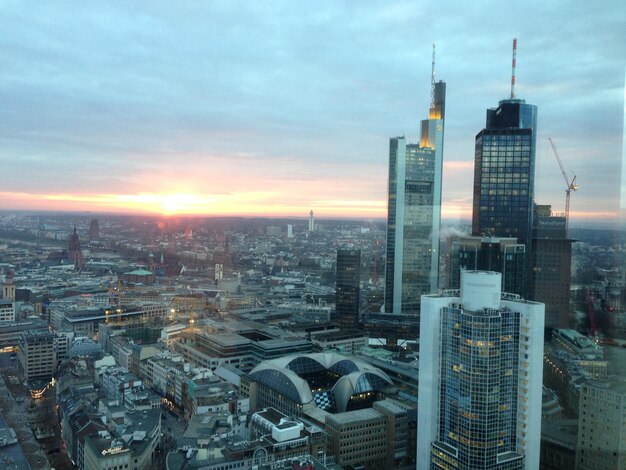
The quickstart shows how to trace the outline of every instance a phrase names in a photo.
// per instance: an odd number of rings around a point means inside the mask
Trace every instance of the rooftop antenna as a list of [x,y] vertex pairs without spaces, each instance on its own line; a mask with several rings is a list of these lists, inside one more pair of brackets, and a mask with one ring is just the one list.
[[435,107],[435,45],[433,42],[432,51],[432,61],[431,82],[431,99],[430,108],[432,111]]
[[511,94],[510,98],[511,100],[515,99],[515,84],[516,62],[517,40],[516,38],[513,39],[512,56],[512,64],[511,87]]

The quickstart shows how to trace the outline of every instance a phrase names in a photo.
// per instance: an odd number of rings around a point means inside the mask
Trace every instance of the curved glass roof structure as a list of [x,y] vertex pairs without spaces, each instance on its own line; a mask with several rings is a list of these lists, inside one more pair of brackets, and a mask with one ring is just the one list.
[[[251,371],[250,375],[252,379],[280,393],[290,399],[302,405],[314,402],[314,393],[307,378],[326,376],[332,383],[330,388],[338,412],[346,411],[351,395],[378,391],[392,385],[392,382],[384,372],[357,358],[352,358],[333,352],[297,354],[262,362]],[[314,392],[319,394],[319,388]]]

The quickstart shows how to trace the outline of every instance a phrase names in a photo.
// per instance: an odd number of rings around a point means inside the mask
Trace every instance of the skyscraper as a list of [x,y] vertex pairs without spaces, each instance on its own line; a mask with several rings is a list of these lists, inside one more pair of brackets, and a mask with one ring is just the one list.
[[336,305],[336,319],[341,329],[349,329],[358,327],[359,317],[360,273],[360,267],[361,251],[354,249],[339,249],[337,253]]
[[542,399],[543,331],[544,304],[525,301],[501,292],[501,273],[485,271],[462,271],[460,293],[423,296],[420,338],[420,354],[417,457],[430,465],[419,468],[492,469],[539,469]]
[[572,244],[574,240],[566,238],[566,229],[565,216],[553,214],[549,205],[537,205],[535,209],[533,238],[532,243],[531,275],[529,281],[528,298],[545,304],[546,310],[545,328],[570,328],[570,299]]
[[385,283],[385,313],[401,314],[418,314],[420,309],[419,299],[421,295],[433,292],[438,288],[438,269],[441,193],[446,84],[442,81],[434,82],[434,60],[429,118],[421,122],[420,144],[407,144],[404,137],[390,138],[388,195],[387,244]]
[[503,237],[514,237],[526,246],[529,253],[532,233],[537,108],[518,99],[501,100],[498,107],[487,110],[486,128],[477,133],[475,144],[475,157],[472,230],[473,235],[489,235]]
[[[535,158],[537,123],[537,107],[515,97],[515,62],[516,40],[513,42],[513,72],[510,98],[500,101],[498,107],[486,110],[486,127],[477,134],[475,141],[475,155],[473,201],[472,235],[479,236],[513,237],[526,246],[526,254],[531,253],[532,242]],[[530,272],[530,259],[527,255],[526,266],[527,278]]]
[[99,241],[99,223],[97,219],[92,219],[90,223],[89,230],[89,242],[95,242]]

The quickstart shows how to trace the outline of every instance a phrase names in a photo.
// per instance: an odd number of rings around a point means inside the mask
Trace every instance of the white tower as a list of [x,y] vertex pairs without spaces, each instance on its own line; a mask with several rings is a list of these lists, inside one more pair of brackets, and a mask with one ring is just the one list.
[[430,468],[431,462],[449,466],[452,461],[457,469],[481,468],[539,469],[541,426],[544,304],[526,301],[513,294],[501,293],[501,273],[481,271],[461,271],[461,291],[448,291],[441,295],[424,295],[421,299],[420,355],[417,448],[418,468]]
[[312,209],[309,214],[309,224],[308,231],[310,232],[314,232],[315,230],[315,226],[314,213]]

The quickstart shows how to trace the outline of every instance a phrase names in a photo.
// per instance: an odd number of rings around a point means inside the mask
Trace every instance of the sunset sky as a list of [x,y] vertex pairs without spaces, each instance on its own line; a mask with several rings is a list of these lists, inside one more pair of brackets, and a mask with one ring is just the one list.
[[572,195],[572,223],[601,219],[617,220],[625,214],[619,200],[623,177],[624,90],[626,43],[624,1],[608,0],[599,8],[586,1],[496,2],[436,2],[340,1],[72,2],[0,2],[0,209],[49,210],[303,216],[312,208],[318,217],[385,217],[389,136],[404,135],[416,142],[418,122],[428,114],[432,42],[437,45],[437,78],[448,82],[444,160],[443,217],[450,218],[471,216],[474,136],[484,125],[485,111],[509,95],[512,38],[518,37],[517,95],[539,108],[536,181],[536,201],[563,210],[565,183],[546,138],[552,137],[569,172],[578,176],[580,191]]

